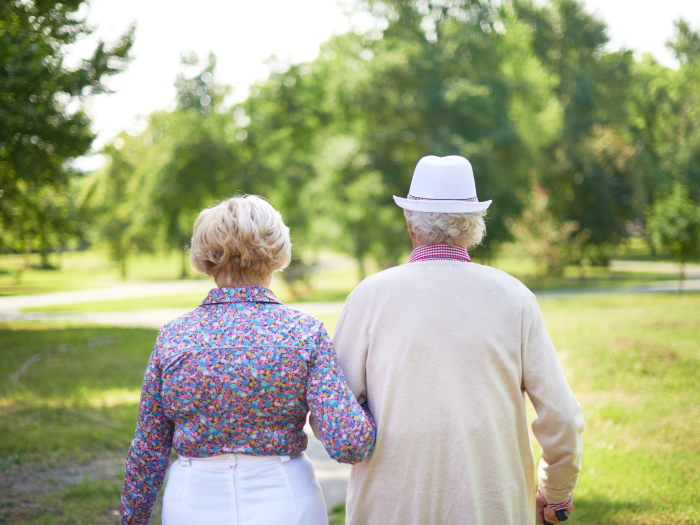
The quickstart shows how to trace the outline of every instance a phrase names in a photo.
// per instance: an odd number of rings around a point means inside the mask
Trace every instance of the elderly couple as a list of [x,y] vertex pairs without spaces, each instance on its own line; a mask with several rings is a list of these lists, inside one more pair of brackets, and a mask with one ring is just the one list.
[[[323,525],[329,523],[321,490],[306,454],[307,438],[304,428],[308,413],[315,433],[335,461],[353,464],[347,499],[348,525],[469,525],[557,523],[573,510],[572,495],[580,470],[583,423],[581,409],[566,380],[533,294],[516,279],[498,270],[471,262],[467,251],[485,236],[484,213],[491,201],[478,202],[471,164],[464,157],[426,157],[418,162],[407,198],[393,197],[404,212],[413,249],[408,263],[366,278],[348,298],[331,342],[321,321],[281,304],[269,288],[272,274],[290,264],[290,234],[277,210],[257,196],[235,197],[203,211],[195,222],[190,252],[194,267],[214,278],[217,286],[198,308],[165,326],[160,332],[145,375],[136,432],[128,454],[122,500],[122,524],[147,524],[167,470],[162,516],[164,525]],[[531,427],[543,451],[537,477],[526,415],[526,393],[538,414]],[[173,447],[180,458],[168,468]]]

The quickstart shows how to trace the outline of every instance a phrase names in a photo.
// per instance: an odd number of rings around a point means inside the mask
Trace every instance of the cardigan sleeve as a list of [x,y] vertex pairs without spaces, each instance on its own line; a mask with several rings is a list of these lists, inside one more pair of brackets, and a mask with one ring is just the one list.
[[567,502],[570,498],[577,483],[579,473],[581,469],[583,420],[581,408],[568,384],[554,347],[548,334],[540,311],[534,296],[530,296],[523,309],[522,328],[522,343],[523,385],[537,413],[537,417],[532,424],[532,430],[541,447],[541,459],[538,470],[539,484],[538,490],[545,501],[552,505]]
[[345,375],[348,385],[359,402],[364,404],[368,399],[366,385],[366,362],[369,345],[364,328],[352,312],[352,293],[344,307],[334,332],[333,342],[340,365]]
[[136,525],[148,525],[153,507],[164,480],[165,473],[169,464],[175,424],[167,418],[164,412],[161,398],[162,368],[158,342],[149,362],[143,384],[136,432],[127,455],[125,480],[121,498],[122,506],[121,524],[126,525],[133,515]]
[[366,405],[361,406],[346,383],[344,374],[339,365],[333,346],[324,328],[320,325],[308,370],[306,394],[307,402],[324,446],[331,457],[339,462],[354,464],[359,462],[372,452],[376,436],[376,426],[373,418]]

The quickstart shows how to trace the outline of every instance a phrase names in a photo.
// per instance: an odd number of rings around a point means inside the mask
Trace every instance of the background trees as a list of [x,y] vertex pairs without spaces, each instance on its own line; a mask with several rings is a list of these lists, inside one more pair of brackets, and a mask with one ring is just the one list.
[[98,43],[92,56],[82,62],[79,69],[67,69],[63,63],[65,46],[92,32],[78,13],[82,0],[28,2],[10,0],[0,4],[0,134],[0,187],[3,191],[0,207],[1,249],[9,247],[18,250],[38,249],[42,254],[43,265],[48,265],[47,255],[50,250],[78,232],[68,192],[72,173],[66,162],[89,152],[94,136],[90,129],[90,120],[81,108],[81,101],[92,95],[106,92],[105,78],[118,73],[125,66],[133,40],[133,28],[111,47],[102,42]]
[[696,259],[700,256],[700,205],[690,199],[687,187],[676,181],[670,194],[662,196],[649,208],[648,227],[652,241],[668,251],[679,263],[679,292],[681,292],[684,278],[685,264],[689,261]]
[[[304,281],[319,248],[340,248],[358,259],[361,274],[369,257],[382,268],[397,264],[409,249],[403,218],[391,197],[407,193],[414,165],[422,155],[464,155],[474,164],[480,198],[495,200],[489,212],[489,237],[475,255],[488,256],[517,232],[537,232],[536,215],[557,235],[558,263],[547,266],[547,273],[559,273],[567,262],[608,263],[631,221],[641,221],[651,206],[678,182],[688,187],[688,198],[697,202],[700,189],[700,36],[681,20],[671,43],[681,64],[677,71],[663,67],[648,55],[637,61],[629,51],[607,51],[606,27],[575,0],[555,0],[545,5],[524,0],[496,3],[485,0],[354,1],[351,8],[364,11],[376,24],[368,33],[337,35],[324,44],[316,61],[293,65],[271,58],[269,78],[252,87],[247,99],[231,105],[226,99],[229,88],[216,82],[216,59],[184,54],[175,111],[151,114],[148,127],[137,136],[122,135],[102,151],[111,163],[85,179],[69,170],[66,161],[88,151],[92,138],[86,116],[74,107],[76,99],[106,90],[101,79],[123,68],[133,38],[129,32],[113,49],[100,44],[81,70],[68,71],[61,66],[61,46],[89,30],[74,16],[80,0],[60,5],[19,3],[2,10],[1,59],[10,75],[0,78],[0,117],[11,124],[0,131],[0,182],[6,194],[0,200],[3,248],[50,250],[70,237],[105,244],[125,274],[129,254],[137,250],[180,250],[183,276],[187,273],[186,247],[195,217],[202,208],[237,193],[263,194],[281,211],[292,232],[295,258],[285,277],[290,283]],[[536,171],[539,183],[528,190],[528,172]],[[645,228],[650,244],[652,228]]]

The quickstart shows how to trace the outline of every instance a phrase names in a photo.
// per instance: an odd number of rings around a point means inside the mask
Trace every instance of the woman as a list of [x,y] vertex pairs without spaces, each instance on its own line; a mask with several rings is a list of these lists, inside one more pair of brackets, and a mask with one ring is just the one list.
[[160,332],[145,375],[136,433],[128,455],[122,499],[122,524],[147,524],[174,447],[180,458],[170,469],[164,496],[163,525],[249,525],[315,525],[328,524],[321,491],[305,449],[308,441],[303,429],[309,410],[317,422],[325,448],[334,459],[346,463],[358,463],[373,450],[376,428],[367,407],[359,405],[347,386],[330,341],[320,320],[282,305],[269,288],[273,272],[286,268],[292,258],[289,231],[278,212],[267,202],[258,196],[234,197],[202,212],[195,223],[191,247],[191,262],[196,269],[215,278],[217,286],[197,309],[166,325]]

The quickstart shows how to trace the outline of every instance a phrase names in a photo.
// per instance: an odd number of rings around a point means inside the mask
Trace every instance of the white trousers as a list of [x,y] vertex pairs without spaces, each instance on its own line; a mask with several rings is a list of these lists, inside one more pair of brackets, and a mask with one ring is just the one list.
[[298,457],[274,456],[269,457],[229,454],[207,458],[181,458],[170,467],[164,495],[162,521],[163,525],[328,525],[327,513],[320,486],[316,478],[311,461],[303,453]]

